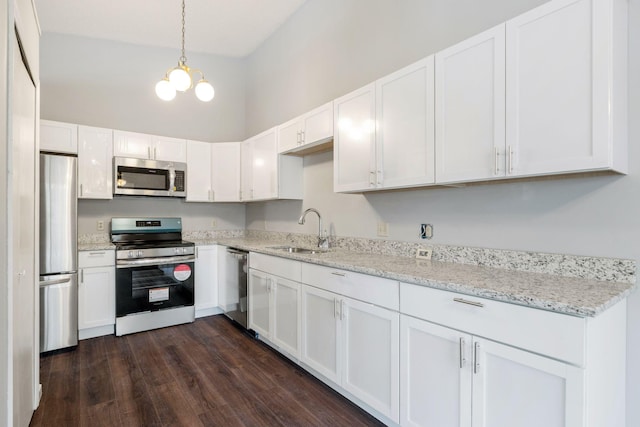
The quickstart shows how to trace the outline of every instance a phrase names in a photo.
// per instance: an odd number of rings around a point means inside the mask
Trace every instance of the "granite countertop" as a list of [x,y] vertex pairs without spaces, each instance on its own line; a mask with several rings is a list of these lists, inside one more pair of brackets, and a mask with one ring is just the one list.
[[96,251],[111,250],[115,250],[115,246],[110,242],[95,242],[93,243],[78,243],[77,250],[80,251]]
[[581,317],[594,317],[628,296],[636,288],[635,283],[597,280],[551,274],[528,272],[498,268],[449,262],[419,260],[409,257],[357,252],[338,248],[326,252],[311,254],[287,253],[270,247],[281,245],[289,245],[290,242],[256,238],[223,238],[195,240],[196,245],[218,244],[261,253],[382,277],[403,282],[471,295]]

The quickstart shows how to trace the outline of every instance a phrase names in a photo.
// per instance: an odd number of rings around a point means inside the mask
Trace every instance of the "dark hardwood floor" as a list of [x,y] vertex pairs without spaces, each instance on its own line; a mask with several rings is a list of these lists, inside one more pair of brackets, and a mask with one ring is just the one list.
[[81,341],[75,350],[41,357],[41,381],[43,388],[41,403],[31,422],[31,426],[323,426],[369,426],[382,424],[286,359],[241,331],[222,315],[197,320],[193,323],[120,337],[108,336]]

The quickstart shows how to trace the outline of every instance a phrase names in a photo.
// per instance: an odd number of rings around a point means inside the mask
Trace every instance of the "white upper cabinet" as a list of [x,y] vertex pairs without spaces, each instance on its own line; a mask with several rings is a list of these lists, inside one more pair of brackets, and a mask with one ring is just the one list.
[[302,199],[303,193],[303,159],[299,157],[279,155],[277,151],[277,129],[274,127],[243,142],[241,146],[241,201],[248,201],[282,199]]
[[430,56],[422,60],[376,81],[376,115],[377,119],[376,136],[376,183],[379,188],[396,188],[434,184],[434,57]]
[[360,191],[408,187],[432,184],[434,179],[434,58],[430,56],[334,101],[334,119],[336,126],[334,133],[334,191]]
[[186,151],[188,172],[187,176],[186,197],[186,202],[208,202],[212,200],[211,191],[212,193],[212,166],[211,162],[212,158],[211,149],[212,144],[206,142],[194,141],[189,140],[186,144],[188,149]]
[[626,49],[627,41],[626,0],[557,0],[545,4],[506,23],[506,54],[507,62],[506,89],[507,139],[509,162],[508,174],[518,176],[607,169],[627,173],[626,100]]
[[78,130],[78,198],[83,199],[113,199],[113,160],[113,155],[112,151],[113,143],[113,131],[110,129],[105,129],[79,125]]
[[74,124],[45,120],[40,120],[40,150],[54,152],[76,154],[78,150],[77,142],[78,144],[78,125]]
[[502,24],[437,53],[435,57],[435,127],[436,183],[462,182],[495,178],[504,175],[504,168],[500,163],[503,158],[505,143],[505,25]]
[[211,173],[212,201],[219,202],[235,202],[240,201],[240,174],[241,148],[239,142],[211,143]]
[[278,152],[282,154],[304,152],[314,147],[317,147],[332,140],[334,131],[333,124],[333,102],[330,102],[317,108],[278,127]]
[[171,138],[118,130],[114,130],[114,156],[121,157],[131,157],[135,158],[157,160],[181,162],[186,162],[186,141],[182,139]]
[[374,189],[376,185],[375,156],[375,83],[372,83],[334,101],[334,191],[338,192],[359,191]]

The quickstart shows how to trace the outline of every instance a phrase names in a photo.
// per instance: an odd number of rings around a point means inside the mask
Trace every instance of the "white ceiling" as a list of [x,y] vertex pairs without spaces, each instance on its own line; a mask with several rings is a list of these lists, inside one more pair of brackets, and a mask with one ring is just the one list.
[[[181,0],[34,0],[42,31],[75,35],[145,45],[180,49],[181,39]],[[200,52],[233,57],[243,57],[251,53],[294,13],[307,0],[186,0],[185,48],[187,52]]]

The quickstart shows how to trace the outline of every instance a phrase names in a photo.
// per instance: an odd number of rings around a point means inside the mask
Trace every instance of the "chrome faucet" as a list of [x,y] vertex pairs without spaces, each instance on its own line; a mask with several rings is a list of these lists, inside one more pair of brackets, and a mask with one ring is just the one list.
[[318,248],[325,250],[329,249],[329,240],[324,231],[323,233],[322,219],[320,213],[316,209],[312,208],[307,208],[304,212],[300,217],[297,224],[303,225],[305,222],[305,218],[308,213],[313,212],[317,214],[319,221],[318,244]]

